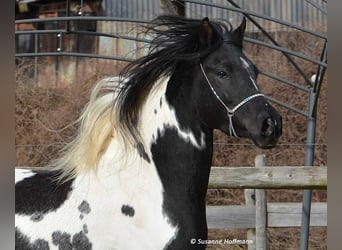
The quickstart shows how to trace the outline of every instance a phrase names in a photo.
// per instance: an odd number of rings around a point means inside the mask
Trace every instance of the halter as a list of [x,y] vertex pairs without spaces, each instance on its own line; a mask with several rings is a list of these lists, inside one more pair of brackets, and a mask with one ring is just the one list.
[[200,66],[203,74],[205,78],[213,93],[219,101],[224,107],[227,111],[227,113],[229,120],[229,132],[230,136],[233,136],[238,137],[235,131],[232,120],[233,117],[235,112],[242,106],[254,98],[261,96],[265,96],[263,94],[259,93],[249,96],[244,99],[233,108],[231,109],[227,106],[219,96],[213,87],[206,74],[202,65],[202,63],[200,63]]

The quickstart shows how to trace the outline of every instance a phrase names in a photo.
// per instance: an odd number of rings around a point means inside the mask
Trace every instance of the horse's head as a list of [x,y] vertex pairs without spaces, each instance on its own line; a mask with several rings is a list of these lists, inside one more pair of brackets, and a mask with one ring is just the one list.
[[[199,112],[202,120],[208,127],[219,129],[224,132],[233,136],[251,138],[257,146],[263,148],[269,148],[275,146],[282,132],[282,119],[279,113],[269,104],[267,100],[260,92],[257,83],[257,79],[258,71],[256,67],[246,56],[242,50],[242,44],[246,23],[245,18],[237,29],[228,32],[222,37],[215,35],[217,27],[206,18],[202,20],[199,40],[202,48],[205,49],[211,46],[218,46],[202,59],[198,67],[196,79],[198,83],[198,100]],[[218,43],[217,38],[222,40]]]
[[251,138],[260,148],[269,148],[275,146],[281,134],[282,126],[281,117],[260,92],[256,82],[258,70],[242,51],[242,45],[246,23],[245,19],[236,30],[231,29],[229,23],[211,21],[207,18],[201,20],[172,16],[160,16],[149,25],[147,30],[154,37],[148,55],[134,61],[123,71],[123,75],[127,74],[130,79],[119,95],[121,99],[120,119],[125,128],[136,138],[138,133],[137,123],[142,105],[154,85],[161,76],[171,76],[167,86],[167,101],[176,108],[178,117],[182,127],[190,127],[193,131],[195,126],[189,118],[193,113],[200,121],[202,126],[212,129],[218,129],[233,136]]

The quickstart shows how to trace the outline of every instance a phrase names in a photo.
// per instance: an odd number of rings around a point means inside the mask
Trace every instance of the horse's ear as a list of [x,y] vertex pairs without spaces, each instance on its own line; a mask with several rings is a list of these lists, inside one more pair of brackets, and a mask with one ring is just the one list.
[[209,48],[212,42],[213,30],[213,28],[209,21],[209,17],[205,17],[201,22],[199,37],[201,46],[201,49],[204,49]]
[[241,23],[238,28],[236,28],[233,32],[233,33],[235,37],[236,40],[237,38],[237,43],[242,49],[243,39],[246,27],[246,19],[244,16],[243,19]]

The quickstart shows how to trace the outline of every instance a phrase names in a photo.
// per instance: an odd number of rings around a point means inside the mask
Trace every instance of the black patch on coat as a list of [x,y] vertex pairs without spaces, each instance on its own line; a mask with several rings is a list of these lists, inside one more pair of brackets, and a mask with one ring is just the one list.
[[88,233],[88,229],[86,224],[84,224],[83,227],[83,231],[86,235]]
[[92,249],[92,245],[87,237],[83,231],[73,235],[72,240],[70,234],[63,232],[57,231],[52,234],[52,238],[53,244],[59,247],[59,249],[64,250],[88,250]]
[[45,216],[41,213],[35,213],[30,217],[30,221],[31,220],[35,222],[38,222],[42,220],[44,217]]
[[49,248],[48,242],[42,239],[38,239],[34,241],[33,244],[33,249],[38,250],[48,250]]
[[78,250],[88,250],[92,249],[92,245],[87,236],[86,236],[84,232],[79,232],[79,233],[74,235],[72,241],[72,243],[73,249]]
[[56,231],[52,233],[52,240],[53,244],[59,247],[59,249],[72,249],[71,239],[71,235],[67,233],[59,231]]
[[49,250],[49,246],[47,241],[42,239],[38,239],[36,240],[32,243],[29,241],[28,237],[21,233],[19,229],[17,227],[15,230],[15,249],[18,250]]
[[205,150],[199,150],[190,143],[179,137],[178,133],[175,128],[166,128],[164,132],[158,135],[156,141],[151,147],[152,156],[154,161],[164,189],[164,197],[163,210],[166,215],[174,226],[178,226],[179,230],[176,237],[166,247],[166,249],[205,249],[205,245],[194,244],[190,244],[190,239],[207,239],[207,229],[205,207],[205,198],[208,182],[212,156],[212,147],[210,143],[213,137],[208,134],[206,136],[206,145],[208,145]]
[[130,217],[133,217],[135,213],[135,212],[134,208],[128,205],[123,205],[121,208],[121,210],[122,214],[126,215]]
[[141,158],[142,158],[148,162],[149,163],[151,162],[150,158],[146,152],[144,146],[140,141],[139,143],[137,143],[136,147]]
[[16,183],[15,188],[15,213],[29,215],[31,215],[35,213],[43,215],[45,213],[58,209],[67,199],[69,195],[72,190],[72,186],[73,180],[70,180],[63,183],[58,183],[56,180],[56,176],[58,176],[59,172],[53,171],[36,171],[35,175],[24,179]]
[[88,202],[84,200],[85,201],[81,201],[83,202],[78,206],[78,210],[83,214],[89,214],[91,210]]

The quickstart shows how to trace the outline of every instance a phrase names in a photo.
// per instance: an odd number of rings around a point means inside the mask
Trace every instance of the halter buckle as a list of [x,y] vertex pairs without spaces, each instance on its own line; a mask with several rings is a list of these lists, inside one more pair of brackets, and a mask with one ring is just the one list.
[[227,110],[227,114],[229,117],[233,117],[234,116],[234,112]]

